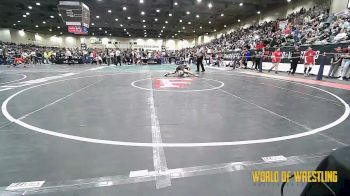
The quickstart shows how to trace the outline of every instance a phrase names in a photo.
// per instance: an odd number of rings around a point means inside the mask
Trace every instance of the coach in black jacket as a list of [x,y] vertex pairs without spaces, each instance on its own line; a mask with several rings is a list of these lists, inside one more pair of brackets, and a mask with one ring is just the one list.
[[294,75],[297,68],[298,63],[300,62],[301,56],[301,51],[300,51],[298,46],[295,46],[294,50],[292,52],[291,59],[290,63],[291,61],[291,67],[289,72],[288,70],[288,75],[290,74]]

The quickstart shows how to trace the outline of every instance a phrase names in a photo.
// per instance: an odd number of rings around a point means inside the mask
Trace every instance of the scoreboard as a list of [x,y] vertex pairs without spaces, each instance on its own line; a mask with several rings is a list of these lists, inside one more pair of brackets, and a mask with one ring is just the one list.
[[59,12],[61,15],[63,21],[68,27],[68,32],[76,34],[87,34],[90,22],[90,10],[88,6],[81,2],[75,1],[59,1],[58,8]]
[[69,25],[68,27],[68,31],[69,33],[80,34],[87,34],[88,32],[88,28],[84,26],[79,26]]

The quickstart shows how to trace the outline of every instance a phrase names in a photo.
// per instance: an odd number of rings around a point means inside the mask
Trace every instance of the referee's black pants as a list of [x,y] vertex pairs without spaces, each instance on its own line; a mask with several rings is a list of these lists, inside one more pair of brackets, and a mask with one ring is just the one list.
[[295,74],[297,68],[298,62],[299,61],[293,61],[292,59],[291,65],[291,69],[290,67],[291,74]]
[[205,71],[203,63],[203,57],[197,57],[197,72],[201,71],[200,70],[200,66],[203,72]]
[[118,65],[122,66],[121,61],[121,57],[120,56],[116,56],[116,65],[120,64]]

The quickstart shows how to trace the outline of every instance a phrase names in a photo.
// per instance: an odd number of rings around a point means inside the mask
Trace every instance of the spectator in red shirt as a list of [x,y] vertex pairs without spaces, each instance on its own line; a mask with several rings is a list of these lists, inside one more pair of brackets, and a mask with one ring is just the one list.
[[20,64],[25,64],[25,62],[26,62],[24,58],[20,57],[19,58],[15,58],[14,61],[14,65],[16,66]]
[[280,48],[277,48],[272,54],[272,60],[273,66],[267,71],[269,72],[273,70],[275,67],[275,73],[278,74],[278,68],[279,64],[281,61],[282,55],[282,51],[281,53]]
[[265,47],[263,41],[260,41],[256,46],[256,51],[263,49]]
[[289,25],[288,25],[284,31],[283,33],[286,35],[290,35],[292,31]]
[[315,61],[316,51],[313,51],[313,50],[310,46],[306,52],[305,50],[304,57],[305,55],[304,71],[304,77],[309,76],[311,69],[312,71],[312,66],[315,65]]

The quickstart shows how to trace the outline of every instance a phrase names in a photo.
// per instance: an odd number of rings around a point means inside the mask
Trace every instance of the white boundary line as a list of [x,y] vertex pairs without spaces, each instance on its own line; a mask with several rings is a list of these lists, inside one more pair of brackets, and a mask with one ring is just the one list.
[[[91,143],[113,145],[124,146],[147,147],[201,147],[224,146],[229,146],[244,145],[266,143],[288,140],[299,138],[312,135],[326,130],[336,126],[346,120],[350,113],[350,108],[348,104],[342,99],[338,96],[332,93],[317,87],[312,86],[304,84],[296,83],[295,84],[306,86],[315,89],[319,90],[328,94],[334,97],[340,101],[344,106],[344,112],[342,116],[338,119],[333,122],[318,128],[301,133],[285,136],[270,138],[263,139],[249,140],[226,142],[217,142],[195,143],[150,143],[128,142],[106,140],[96,139],[65,134],[56,132],[30,125],[20,120],[16,119],[8,112],[7,107],[8,102],[16,96],[24,92],[34,88],[46,85],[65,81],[74,80],[91,77],[97,77],[95,76],[86,76],[84,77],[72,78],[50,82],[30,87],[22,90],[12,95],[5,100],[2,105],[2,113],[8,120],[33,131],[67,139],[74,140]],[[108,75],[114,75],[112,74],[105,74]],[[105,76],[104,74],[99,76]]]
[[[333,100],[326,98],[313,95],[306,93],[300,92],[302,91],[293,90],[281,87],[281,86],[271,84],[259,83],[258,83],[259,85],[268,86],[284,90],[289,91],[300,94],[308,96],[319,99],[331,102],[334,102],[335,105],[341,106],[338,101]],[[214,74],[223,75],[237,75],[245,77],[253,77],[258,78],[258,77],[253,75],[247,74],[247,76],[243,75],[235,74],[224,74],[216,73]],[[275,78],[271,78],[271,80],[274,80],[287,82],[292,83],[292,81],[276,79]],[[243,79],[239,79],[240,81],[244,81],[248,82],[253,83],[251,80]],[[260,78],[264,79],[261,77],[260,77]],[[264,78],[266,78],[265,76]],[[293,83],[295,83],[294,81]]]
[[103,66],[101,67],[97,67],[89,69],[87,70],[90,71],[94,71],[106,68],[109,66]]
[[246,99],[240,97],[234,94],[229,92],[222,89],[219,90],[226,94],[241,100],[242,101],[246,103],[254,106],[271,114],[288,121],[305,129],[306,130],[311,130],[311,128],[307,127],[308,126],[302,124],[298,122],[288,118],[288,117],[283,116],[270,110],[266,108],[256,104]]
[[92,86],[93,86],[102,81],[103,80],[99,80],[96,82],[94,82],[87,85],[77,90],[54,101],[29,113],[22,116],[17,119],[22,120],[33,114],[38,112],[59,102],[73,96],[74,95]]
[[232,69],[233,68],[230,69],[225,67],[225,68],[220,67],[216,67],[210,66],[206,65],[208,66],[205,66],[205,68],[214,69],[214,70],[227,71]]
[[[47,194],[55,192],[60,192],[63,196],[65,191],[80,190],[84,189],[101,187],[116,186],[155,181],[156,171],[140,170],[138,171],[132,171],[127,175],[121,175],[98,177],[92,178],[71,180],[56,182],[46,182],[42,187],[36,188],[31,188],[12,191],[7,191],[5,187],[0,187],[0,194],[7,196],[20,195],[30,195]],[[321,154],[319,155],[305,155],[284,157],[287,158],[277,162],[267,162],[260,160],[237,162],[231,162],[197,166],[180,168],[170,169],[166,173],[170,175],[170,179],[179,179],[200,176],[205,176],[243,171],[260,170],[265,170],[269,168],[275,168],[293,165],[312,164],[318,164],[326,155]]]
[[[157,146],[152,148],[153,156],[153,162],[155,174],[156,189],[166,188],[167,187],[171,186],[171,179],[169,174],[167,174],[168,170],[164,148],[159,146]],[[152,143],[162,143],[160,124],[155,105],[154,92],[152,89],[149,93],[148,103],[150,111],[151,124],[152,136]],[[153,89],[153,84],[152,79],[149,84],[150,88]],[[149,72],[148,70],[150,77],[152,77],[150,70]]]
[[[172,185],[171,184],[170,175],[165,173],[169,170],[168,169],[166,159],[163,147],[157,146],[153,148],[153,159],[154,169],[157,175],[155,176],[156,180],[156,188],[158,189],[167,187]],[[156,110],[154,100],[154,96],[153,91],[150,91],[150,96],[148,100],[149,105],[150,109],[151,122],[152,134],[152,143],[162,143],[161,133],[160,128],[158,116],[157,117]]]
[[21,81],[27,78],[27,75],[23,74],[8,74],[11,75],[19,75],[24,76],[22,78],[15,80],[2,83],[0,83],[0,85],[8,84],[11,83]]
[[156,78],[147,78],[143,79],[137,80],[131,83],[132,86],[139,89],[144,90],[151,91],[168,92],[196,92],[209,91],[219,89],[223,87],[224,87],[225,84],[222,82],[217,80],[204,78],[196,78],[199,79],[210,81],[214,81],[220,83],[220,86],[215,87],[206,89],[190,90],[161,90],[150,88],[145,88],[137,86],[136,83],[147,80],[158,79]]
[[5,89],[0,89],[0,93],[2,91],[10,90],[14,88],[3,88]]

